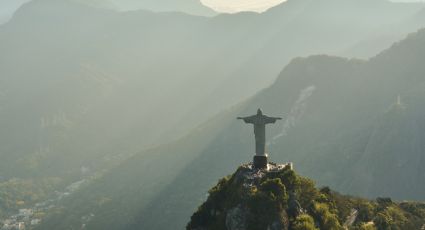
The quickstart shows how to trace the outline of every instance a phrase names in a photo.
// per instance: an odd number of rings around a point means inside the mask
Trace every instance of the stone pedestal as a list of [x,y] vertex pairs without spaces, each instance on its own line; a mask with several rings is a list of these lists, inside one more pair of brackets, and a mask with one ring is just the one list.
[[260,155],[255,155],[253,161],[254,164],[254,168],[260,169],[264,169],[267,168],[268,162],[268,156],[267,154],[262,156]]

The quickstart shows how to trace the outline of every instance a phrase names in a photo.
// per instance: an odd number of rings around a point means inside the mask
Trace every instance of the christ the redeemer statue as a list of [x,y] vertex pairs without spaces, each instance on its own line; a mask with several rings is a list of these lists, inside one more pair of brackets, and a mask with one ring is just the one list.
[[263,168],[267,167],[268,161],[268,157],[265,150],[266,136],[265,130],[265,126],[268,124],[274,124],[277,120],[281,120],[283,118],[277,117],[269,117],[263,114],[261,109],[258,109],[257,114],[252,116],[246,117],[239,117],[237,118],[242,120],[246,123],[253,124],[254,128],[255,139],[256,147],[256,154],[254,157],[254,166],[257,168]]

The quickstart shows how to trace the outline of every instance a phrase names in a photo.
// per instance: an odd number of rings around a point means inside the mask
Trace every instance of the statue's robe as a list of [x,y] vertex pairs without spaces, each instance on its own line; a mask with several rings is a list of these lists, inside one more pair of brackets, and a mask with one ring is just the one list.
[[256,146],[256,155],[261,156],[267,155],[266,154],[265,147],[266,137],[265,128],[266,124],[272,124],[276,122],[279,118],[269,117],[264,115],[260,115],[259,114],[248,117],[242,118],[243,119],[245,123],[253,124],[254,126],[254,130]]

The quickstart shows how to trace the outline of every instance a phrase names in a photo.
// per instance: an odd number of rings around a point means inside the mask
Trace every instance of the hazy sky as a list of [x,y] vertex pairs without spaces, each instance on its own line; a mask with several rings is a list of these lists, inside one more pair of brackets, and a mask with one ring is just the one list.
[[[287,0],[200,0],[203,4],[210,7],[219,12],[223,12],[232,13],[243,11],[248,11],[263,12],[271,7],[279,4]],[[397,2],[414,2],[425,1],[425,0],[391,0]]]
[[201,2],[205,5],[210,7],[217,11],[222,12],[232,13],[242,11],[249,11],[262,12],[273,6],[277,5],[287,0],[201,0]]

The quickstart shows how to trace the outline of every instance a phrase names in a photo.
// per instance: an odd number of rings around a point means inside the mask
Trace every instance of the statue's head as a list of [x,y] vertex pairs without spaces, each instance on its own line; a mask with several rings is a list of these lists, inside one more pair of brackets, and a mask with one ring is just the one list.
[[263,115],[263,113],[261,109],[258,109],[257,111],[257,115]]

